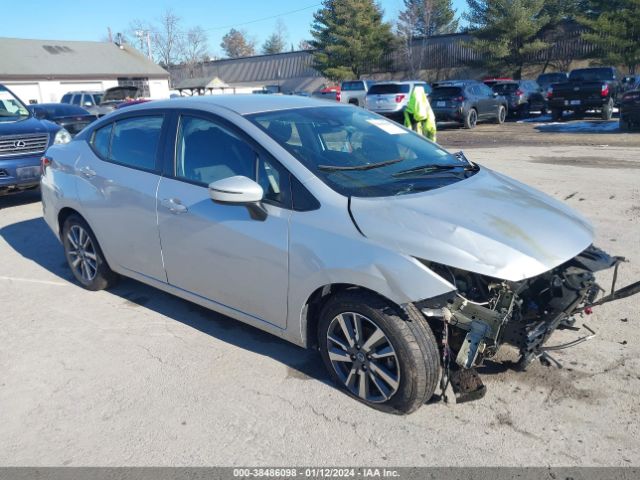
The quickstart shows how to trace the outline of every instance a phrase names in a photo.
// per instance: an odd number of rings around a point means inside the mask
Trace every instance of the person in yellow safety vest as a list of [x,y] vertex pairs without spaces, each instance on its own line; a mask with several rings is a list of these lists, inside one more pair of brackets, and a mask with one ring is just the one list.
[[417,84],[413,89],[404,112],[404,125],[408,128],[410,128],[434,142],[436,141],[436,125],[435,116],[432,110],[423,86]]

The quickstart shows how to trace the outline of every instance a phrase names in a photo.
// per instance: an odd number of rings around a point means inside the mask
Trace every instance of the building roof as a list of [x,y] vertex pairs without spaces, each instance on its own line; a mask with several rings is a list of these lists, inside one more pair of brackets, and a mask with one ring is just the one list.
[[42,40],[7,38],[0,38],[0,50],[2,54],[0,65],[0,80],[59,79],[92,78],[111,79],[126,77],[168,78],[169,73],[149,59],[130,45],[119,46],[109,42]]
[[178,65],[169,67],[174,85],[181,85],[183,81],[192,77],[209,79],[218,77],[231,86],[279,85],[286,90],[313,90],[327,81],[314,67],[313,54],[309,51],[296,51],[277,54],[228,59],[206,62],[196,65]]
[[206,89],[229,88],[229,85],[224,82],[219,78],[214,76],[215,77],[207,77],[187,78],[182,80],[175,85],[174,88],[179,90],[184,89]]

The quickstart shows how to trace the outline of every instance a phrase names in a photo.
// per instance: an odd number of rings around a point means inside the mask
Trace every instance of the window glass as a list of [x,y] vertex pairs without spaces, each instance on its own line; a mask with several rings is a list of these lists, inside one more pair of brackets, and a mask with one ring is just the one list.
[[392,83],[390,84],[376,84],[371,87],[368,92],[370,94],[391,94],[410,93],[411,89],[411,84],[396,84]]
[[88,94],[85,94],[84,96],[82,105],[85,106],[94,106],[94,103],[92,95]]
[[[401,195],[434,189],[460,181],[474,174],[476,170],[467,164],[421,136],[404,129],[398,125],[362,109],[347,107],[330,106],[302,108],[252,114],[246,116],[262,129],[318,177],[340,194],[367,197]],[[300,135],[301,146],[289,145],[287,135],[274,135],[273,124],[278,124],[277,131],[291,134],[294,124]]]
[[110,159],[119,163],[136,168],[140,168],[150,170],[154,170],[156,166],[157,151],[161,132],[163,116],[141,116],[122,120],[115,123],[113,130]]
[[66,94],[62,97],[61,102],[62,103],[71,103],[72,94]]
[[483,96],[493,96],[493,91],[487,86],[483,84],[479,85],[478,86],[478,87],[480,91]]
[[110,146],[112,126],[114,124],[110,124],[95,131],[91,142],[94,148],[99,154],[102,157],[106,159],[110,158]]
[[270,159],[260,157],[258,160],[258,168],[256,181],[263,189],[264,195],[263,200],[285,206],[291,205],[290,197],[289,172],[276,162]]
[[250,146],[227,129],[218,124],[208,120],[185,116],[181,118],[177,145],[176,166],[176,176],[190,180],[206,184],[229,177],[240,175],[255,179],[256,175],[256,154]]
[[360,81],[345,81],[347,82],[343,82],[341,86],[341,90],[346,91],[353,91],[364,90],[364,82]]
[[77,95],[74,95],[72,100],[72,104],[76,105],[80,105],[81,101],[81,95],[79,94],[75,94]]

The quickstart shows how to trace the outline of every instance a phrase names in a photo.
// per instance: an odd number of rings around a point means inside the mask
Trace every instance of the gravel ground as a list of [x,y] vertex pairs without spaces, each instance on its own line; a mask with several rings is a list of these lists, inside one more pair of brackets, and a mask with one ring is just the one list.
[[[604,306],[582,320],[599,333],[594,340],[557,354],[565,369],[548,368],[535,363],[526,373],[510,370],[508,350],[503,363],[493,362],[482,370],[489,393],[479,401],[457,405],[435,402],[406,417],[381,414],[346,397],[329,383],[318,355],[128,279],[112,291],[91,293],[72,283],[61,248],[44,223],[37,193],[18,197],[0,198],[0,465],[47,466],[76,465],[106,466],[113,465],[242,465],[475,466],[484,465],[619,466],[640,465],[640,334],[638,328],[640,296]],[[473,132],[450,128],[440,133],[440,142],[453,149],[464,147],[469,158],[535,186],[586,214],[597,227],[597,244],[611,253],[629,257],[618,278],[621,285],[640,279],[640,134],[543,132],[533,122],[503,126],[481,125]],[[575,333],[557,331],[550,343],[572,339]],[[603,286],[611,279],[604,274]]]

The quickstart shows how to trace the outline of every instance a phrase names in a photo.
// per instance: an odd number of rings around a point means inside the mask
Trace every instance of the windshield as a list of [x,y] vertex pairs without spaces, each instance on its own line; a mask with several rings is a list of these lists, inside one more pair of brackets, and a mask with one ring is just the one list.
[[348,81],[342,83],[341,88],[342,91],[351,91],[364,90],[364,82],[360,81]]
[[411,85],[407,84],[376,84],[372,85],[367,94],[389,94],[410,93],[411,89]]
[[574,70],[570,73],[569,78],[572,81],[592,81],[613,80],[613,71],[609,68],[591,68],[589,69],[584,69]]
[[331,188],[346,196],[369,197],[379,197],[412,193],[435,189],[464,179],[476,172],[470,165],[431,142],[391,121],[360,108],[345,106],[341,107],[314,107],[253,114],[246,116],[276,141]]
[[445,99],[462,96],[462,87],[436,87],[433,91],[431,95],[433,99]]
[[0,122],[13,121],[19,120],[30,116],[28,109],[19,99],[3,86],[0,85]]

